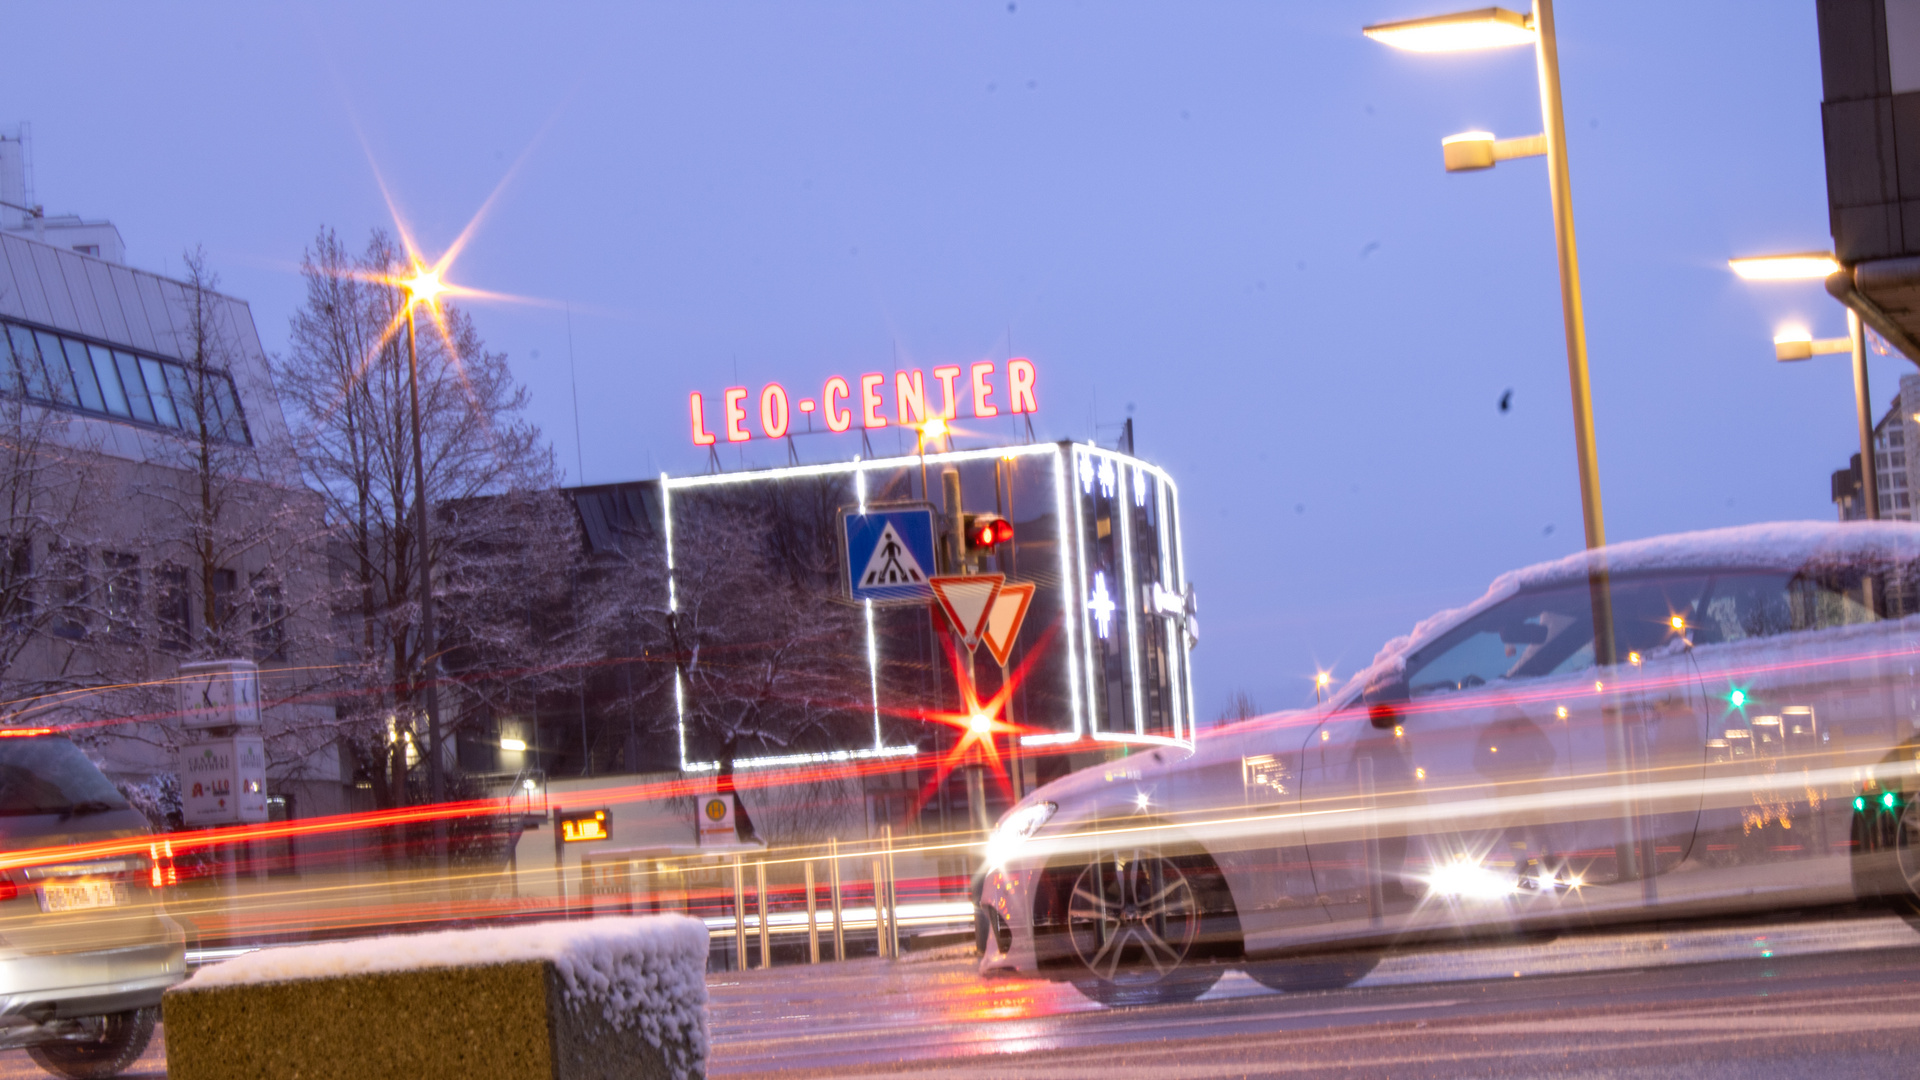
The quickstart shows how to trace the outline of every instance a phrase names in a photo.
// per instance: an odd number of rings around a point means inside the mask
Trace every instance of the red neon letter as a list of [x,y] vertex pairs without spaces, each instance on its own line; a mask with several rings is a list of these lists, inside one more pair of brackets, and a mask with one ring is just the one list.
[[916,370],[911,372],[897,371],[895,378],[898,420],[904,425],[925,423],[925,398],[923,377],[920,371]]
[[760,399],[760,417],[764,434],[769,438],[777,439],[786,435],[789,424],[789,411],[787,395],[782,385],[776,383],[765,386]]
[[725,423],[728,442],[747,441],[751,436],[740,426],[746,415],[742,403],[749,392],[743,387],[725,389]]
[[970,368],[973,398],[973,415],[978,418],[985,418],[997,416],[999,412],[997,407],[989,403],[992,390],[985,377],[993,372],[994,365],[991,361],[975,363]]
[[850,386],[844,378],[837,376],[829,378],[825,385],[823,408],[825,420],[830,431],[842,434],[851,428],[853,417],[850,410],[836,407],[836,399],[846,399],[850,397]]
[[882,399],[878,391],[885,378],[883,374],[873,373],[860,376],[863,411],[863,426],[870,429],[883,428],[888,424],[887,419],[879,415],[877,410],[882,405]]
[[1033,389],[1035,380],[1035,368],[1031,361],[1025,358],[1014,358],[1009,360],[1008,374],[1012,413],[1032,413],[1038,411]]
[[702,396],[699,392],[690,393],[690,405],[693,441],[697,445],[713,445],[716,441],[716,437],[705,430],[704,425]]
[[953,383],[961,371],[956,365],[932,368],[932,374],[941,383],[943,395],[941,417],[947,419],[954,419],[957,414],[957,403]]

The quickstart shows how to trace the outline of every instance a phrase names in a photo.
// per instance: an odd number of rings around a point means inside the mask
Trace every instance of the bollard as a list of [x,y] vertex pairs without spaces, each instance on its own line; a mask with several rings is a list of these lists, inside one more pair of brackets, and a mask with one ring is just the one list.
[[1362,799],[1365,807],[1365,826],[1363,836],[1363,847],[1368,890],[1369,924],[1377,928],[1382,924],[1384,915],[1384,900],[1380,844],[1373,757],[1360,757],[1357,762]]
[[837,839],[829,839],[829,850],[830,899],[835,960],[843,961],[847,958],[844,931],[842,881]]
[[888,935],[885,925],[886,920],[884,900],[885,890],[883,859],[876,854],[871,860],[871,872],[874,920],[874,927],[876,935],[876,955],[884,960],[890,956],[887,947]]
[[747,965],[747,944],[744,918],[745,914],[743,880],[743,868],[740,854],[732,856],[733,872],[735,961],[735,970],[745,970]]
[[757,860],[756,865],[756,889],[758,924],[759,968],[764,969],[771,967],[770,932],[768,924],[768,911],[766,869],[764,860]]
[[808,933],[809,963],[817,965],[820,961],[820,947],[817,918],[817,903],[815,873],[812,859],[804,863]]
[[895,862],[891,826],[883,826],[883,837],[886,885],[887,921],[889,940],[889,954],[897,959],[899,955],[901,937],[898,924],[898,903]]

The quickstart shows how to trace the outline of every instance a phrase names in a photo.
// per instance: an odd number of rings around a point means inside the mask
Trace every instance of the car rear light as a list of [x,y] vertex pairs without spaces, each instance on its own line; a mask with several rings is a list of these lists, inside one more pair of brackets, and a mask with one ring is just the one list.
[[0,874],[0,901],[15,899],[19,893],[18,885],[13,881],[10,875]]
[[174,854],[170,840],[150,843],[150,860],[149,883],[151,888],[157,889],[178,884],[178,873],[174,860]]

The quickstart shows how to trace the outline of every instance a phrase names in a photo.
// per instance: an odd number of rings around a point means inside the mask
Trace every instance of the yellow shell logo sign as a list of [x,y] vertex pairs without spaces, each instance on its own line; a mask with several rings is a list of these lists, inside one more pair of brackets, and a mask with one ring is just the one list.
[[706,801],[704,812],[709,821],[718,822],[725,818],[727,809],[723,800],[719,798],[711,798]]

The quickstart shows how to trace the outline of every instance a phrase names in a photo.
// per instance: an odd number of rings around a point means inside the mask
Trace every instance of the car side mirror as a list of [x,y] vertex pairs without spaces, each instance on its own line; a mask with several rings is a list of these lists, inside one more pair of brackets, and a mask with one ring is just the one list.
[[1363,691],[1362,700],[1367,707],[1369,720],[1375,728],[1388,729],[1395,727],[1399,719],[1399,706],[1410,700],[1410,688],[1403,675],[1396,674],[1382,679],[1370,685]]

